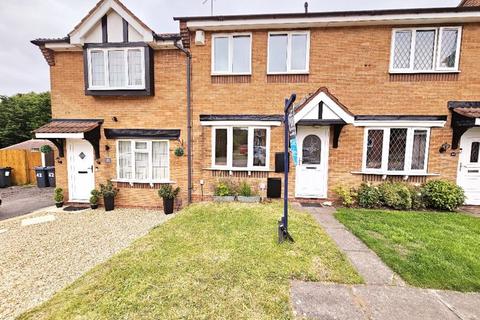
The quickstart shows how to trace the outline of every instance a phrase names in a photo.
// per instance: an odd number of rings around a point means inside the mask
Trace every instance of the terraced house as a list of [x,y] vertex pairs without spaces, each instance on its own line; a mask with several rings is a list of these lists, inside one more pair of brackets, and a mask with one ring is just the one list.
[[297,166],[290,160],[291,196],[297,199],[326,199],[334,197],[333,189],[338,185],[357,186],[363,181],[395,180],[421,183],[433,178],[453,179],[466,190],[468,204],[480,204],[480,39],[480,2],[467,0],[457,7],[395,10],[190,17],[178,17],[179,34],[161,34],[153,31],[117,0],[103,0],[63,39],[35,39],[50,66],[53,121],[35,132],[38,137],[52,140],[60,150],[57,168],[58,182],[66,188],[70,202],[87,201],[89,190],[111,178],[120,189],[118,203],[125,206],[161,206],[156,191],[161,184],[170,183],[180,185],[182,203],[209,198],[218,179],[246,180],[264,195],[278,197],[282,168],[284,99],[296,92],[295,117],[299,160]]

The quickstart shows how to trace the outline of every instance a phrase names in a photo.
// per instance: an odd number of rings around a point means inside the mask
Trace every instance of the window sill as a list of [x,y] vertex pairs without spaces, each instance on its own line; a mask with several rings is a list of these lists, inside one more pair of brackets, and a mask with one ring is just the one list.
[[297,71],[293,72],[294,71],[290,72],[267,72],[267,76],[285,75],[309,75],[309,71]]
[[440,176],[440,174],[436,173],[429,173],[423,172],[425,173],[417,172],[400,172],[402,171],[396,172],[379,172],[359,171],[352,171],[351,174],[371,175],[386,176],[403,176],[407,177],[412,176]]
[[389,74],[458,74],[462,72],[459,70],[441,70],[421,71],[406,71],[408,70],[403,71],[389,70]]
[[223,171],[242,172],[273,172],[275,171],[265,168],[229,168],[223,167],[225,168],[219,167],[210,167],[208,168],[204,168],[204,170],[215,171]]
[[135,180],[114,179],[110,180],[113,182],[128,183],[132,185],[135,184],[147,184],[151,185],[158,184],[175,184],[176,182],[171,180],[155,181],[136,180]]
[[250,76],[252,75],[251,71],[250,73],[211,73],[211,76],[219,77],[224,76]]

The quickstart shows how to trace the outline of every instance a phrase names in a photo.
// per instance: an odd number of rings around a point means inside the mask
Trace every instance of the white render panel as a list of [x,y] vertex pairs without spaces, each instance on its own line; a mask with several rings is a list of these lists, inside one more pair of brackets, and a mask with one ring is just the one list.
[[123,20],[121,16],[117,13],[113,11],[107,15],[107,24],[108,42],[123,42]]
[[129,42],[136,42],[143,41],[143,36],[134,28],[130,25],[128,25],[128,36]]
[[102,28],[101,21],[100,21],[92,28],[90,32],[89,31],[85,37],[85,43],[102,43]]

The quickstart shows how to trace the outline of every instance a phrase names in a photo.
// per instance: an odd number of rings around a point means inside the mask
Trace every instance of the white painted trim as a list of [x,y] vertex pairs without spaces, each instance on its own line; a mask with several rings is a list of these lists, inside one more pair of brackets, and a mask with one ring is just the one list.
[[407,176],[405,177],[412,176],[440,176],[440,174],[438,173],[411,173],[405,174],[389,171],[368,172],[362,171],[352,171],[349,173],[353,174],[372,175],[376,175],[395,176]]
[[321,102],[322,102],[333,112],[341,119],[345,121],[346,123],[350,124],[354,124],[354,117],[348,113],[324,92],[321,92],[318,94],[294,116],[295,123],[297,123],[301,120],[314,108]]
[[[267,74],[270,75],[293,74],[309,74],[310,47],[310,30],[296,30],[294,31],[277,31],[268,33],[267,42]],[[274,72],[269,70],[270,66],[269,62],[270,60],[270,49],[269,51],[270,43],[270,35],[287,35],[287,53],[286,70],[284,71]],[[292,70],[291,67],[292,36],[295,35],[307,35],[306,52],[306,69],[302,70]]]
[[54,51],[83,51],[82,47],[80,46],[73,45],[66,42],[59,43],[53,42],[55,43],[45,43],[45,48],[50,49]]
[[[253,41],[252,40],[253,36],[251,32],[247,32],[243,33],[216,33],[212,34],[211,39],[211,75],[252,75],[252,45]],[[248,36],[250,40],[249,48],[250,54],[250,58],[249,71],[245,72],[233,72],[233,38],[236,36]],[[227,60],[228,67],[228,71],[214,71],[215,65],[214,66],[215,59],[215,54],[214,56],[215,48],[215,38],[228,38],[228,62]]]
[[480,21],[480,9],[479,11],[457,12],[429,13],[417,13],[395,14],[345,16],[315,17],[283,18],[280,17],[275,19],[270,18],[244,19],[229,20],[228,17],[223,17],[223,21],[218,21],[207,18],[202,21],[187,21],[187,27],[193,31],[200,29],[205,30],[217,30],[273,29],[305,28],[318,27],[360,26],[373,25],[415,25],[457,23],[462,23],[476,22]]
[[390,120],[386,121],[380,120],[355,120],[354,126],[359,127],[384,127],[407,128],[413,128],[411,127],[420,128],[424,127],[428,128],[439,127],[444,127],[447,121],[442,120],[428,121],[406,120]]
[[480,118],[476,118],[475,120],[475,124],[476,126],[480,126]]
[[83,139],[84,137],[84,133],[36,133],[35,136],[37,138],[44,139],[53,138],[57,138],[76,139]]
[[283,123],[280,121],[243,121],[238,120],[234,121],[200,121],[201,126],[216,126],[214,127],[221,126],[261,126],[259,127],[266,126],[270,127],[275,126],[279,126]]

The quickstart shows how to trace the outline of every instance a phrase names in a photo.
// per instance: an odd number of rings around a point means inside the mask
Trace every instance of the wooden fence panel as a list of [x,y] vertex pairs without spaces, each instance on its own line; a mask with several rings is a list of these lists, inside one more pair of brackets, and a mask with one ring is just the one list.
[[0,167],[12,167],[12,185],[21,185],[25,184],[34,183],[36,179],[34,169],[37,166],[41,166],[41,152],[32,152],[25,150],[0,150]]

